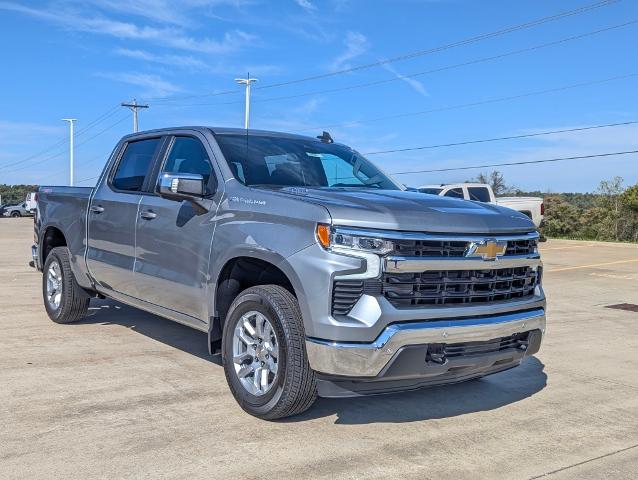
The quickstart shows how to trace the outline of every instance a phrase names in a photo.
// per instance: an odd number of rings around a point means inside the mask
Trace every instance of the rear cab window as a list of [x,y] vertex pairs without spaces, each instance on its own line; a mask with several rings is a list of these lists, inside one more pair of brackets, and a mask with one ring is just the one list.
[[468,187],[469,200],[477,201],[485,203],[490,203],[491,199],[490,197],[489,190],[485,187]]
[[143,139],[142,140],[132,141],[127,144],[110,183],[112,187],[116,190],[128,192],[137,192],[142,191],[143,185],[153,163],[153,159],[161,143],[161,138]]

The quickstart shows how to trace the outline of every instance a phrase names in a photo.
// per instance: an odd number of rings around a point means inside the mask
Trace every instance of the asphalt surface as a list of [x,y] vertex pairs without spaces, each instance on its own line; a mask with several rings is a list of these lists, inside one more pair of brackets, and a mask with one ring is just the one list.
[[236,404],[227,387],[218,357],[208,357],[205,335],[169,321],[110,301],[92,301],[90,316],[79,324],[57,325],[49,320],[41,303],[40,274],[29,268],[32,221],[0,218],[0,478],[117,478],[298,479],[302,478],[531,479],[638,479],[638,312],[610,309],[609,304],[638,303],[638,245],[555,240],[544,244],[545,286],[549,300],[548,333],[541,351],[518,368],[474,382],[407,393],[360,399],[321,400],[306,414],[286,421],[266,422],[248,416]]

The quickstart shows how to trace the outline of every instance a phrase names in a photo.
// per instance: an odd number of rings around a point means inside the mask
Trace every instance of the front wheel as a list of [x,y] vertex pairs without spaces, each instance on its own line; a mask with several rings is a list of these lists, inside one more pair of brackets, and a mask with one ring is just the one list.
[[259,418],[270,420],[296,415],[308,409],[316,400],[316,383],[314,371],[310,368],[306,354],[304,329],[298,302],[294,296],[284,288],[274,285],[250,287],[239,295],[230,307],[224,326],[222,348],[224,368],[228,384],[236,400],[246,412]]
[[11,212],[10,216],[14,218],[16,218],[21,217],[21,213],[18,211],[15,211]]
[[42,288],[45,308],[49,317],[56,323],[70,323],[82,319],[87,313],[90,299],[89,295],[77,284],[72,272],[67,247],[55,247],[49,254],[46,259],[43,270]]

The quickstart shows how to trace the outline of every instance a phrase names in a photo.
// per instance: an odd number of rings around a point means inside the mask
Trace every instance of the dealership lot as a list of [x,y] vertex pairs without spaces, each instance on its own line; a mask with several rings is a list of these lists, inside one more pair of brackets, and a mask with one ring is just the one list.
[[553,240],[543,244],[545,286],[549,301],[547,338],[539,354],[518,368],[479,381],[409,393],[359,399],[321,400],[303,416],[274,423],[257,420],[240,410],[227,388],[219,357],[208,357],[205,334],[111,301],[92,301],[90,317],[76,325],[56,325],[47,318],[41,299],[39,274],[29,267],[32,219],[0,219],[0,425],[0,478],[268,478],[273,479],[296,478],[546,478],[557,479],[637,478],[638,470],[638,311],[607,307],[622,304],[638,304],[638,245]]

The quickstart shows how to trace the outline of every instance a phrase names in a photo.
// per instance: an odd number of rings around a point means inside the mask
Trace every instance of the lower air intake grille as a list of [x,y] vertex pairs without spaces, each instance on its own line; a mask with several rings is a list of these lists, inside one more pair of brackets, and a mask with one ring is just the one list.
[[363,294],[364,288],[364,281],[348,280],[338,280],[334,282],[332,294],[332,315],[347,315],[355,304]]

